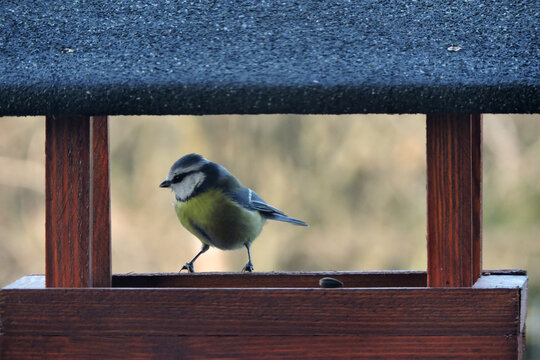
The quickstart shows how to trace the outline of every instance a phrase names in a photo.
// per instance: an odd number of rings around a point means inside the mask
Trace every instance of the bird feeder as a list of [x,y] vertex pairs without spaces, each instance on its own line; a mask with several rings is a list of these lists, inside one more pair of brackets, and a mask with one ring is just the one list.
[[[0,3],[0,115],[46,115],[46,267],[45,275],[29,275],[0,290],[0,355],[3,359],[60,358],[291,358],[522,358],[524,344],[527,277],[524,271],[483,271],[482,263],[482,113],[527,113],[540,111],[537,28],[538,3],[526,1],[463,2],[295,1],[254,0],[43,2],[25,0]],[[182,274],[145,274],[111,275],[108,114],[270,114],[274,113],[318,114],[427,113],[427,271]],[[328,275],[346,284],[338,289],[319,288],[319,280]]]

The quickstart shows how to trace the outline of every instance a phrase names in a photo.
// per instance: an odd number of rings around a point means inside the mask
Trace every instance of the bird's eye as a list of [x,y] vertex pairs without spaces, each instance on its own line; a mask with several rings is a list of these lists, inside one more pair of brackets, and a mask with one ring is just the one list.
[[174,176],[171,182],[173,183],[177,183],[181,182],[183,178],[184,178],[186,174],[179,174]]
[[197,171],[188,171],[190,172],[182,173],[175,175],[171,181],[173,183],[178,183],[182,181],[185,177],[196,172]]

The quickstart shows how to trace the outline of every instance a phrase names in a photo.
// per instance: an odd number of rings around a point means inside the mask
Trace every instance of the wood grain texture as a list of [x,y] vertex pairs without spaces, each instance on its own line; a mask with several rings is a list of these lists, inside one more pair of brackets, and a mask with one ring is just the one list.
[[[43,276],[26,276],[0,291],[0,359],[92,359],[101,358],[124,359],[255,359],[348,358],[371,359],[429,359],[436,358],[459,359],[521,359],[523,347],[527,276],[521,271],[490,271],[502,275],[486,275],[471,288],[346,288],[334,289],[302,288],[212,288],[64,289],[44,288]],[[187,280],[190,287],[208,278],[213,285],[246,284],[243,278],[251,285],[258,280],[302,284],[313,284],[314,280],[329,273],[241,274],[151,275],[144,276]],[[330,273],[359,285],[390,274],[384,273]],[[397,271],[396,278],[409,279],[411,274]]]
[[46,283],[48,287],[86,287],[91,285],[91,231],[90,185],[91,179],[90,156],[91,137],[90,121],[89,117],[65,117],[47,116],[46,121]]
[[[480,245],[481,223],[479,217],[481,213],[481,178],[481,149],[481,136],[473,136],[473,131],[476,135],[480,133],[477,116],[466,114],[436,115],[428,114],[427,119],[427,157],[428,225],[427,229],[428,249],[428,285],[438,287],[467,287],[472,286],[480,272]],[[477,241],[472,241],[475,235]]]
[[482,270],[482,192],[483,136],[482,114],[474,114],[471,116],[472,134],[472,208],[472,244],[473,272],[473,283],[481,276]]
[[92,279],[91,286],[96,287],[111,287],[111,241],[110,210],[110,190],[109,167],[109,145],[108,118],[104,116],[91,117],[92,135],[92,216]]
[[2,324],[1,333],[8,336],[248,336],[318,336],[325,335],[386,336],[517,336],[520,328],[520,289],[437,288],[325,289],[123,289],[88,289],[1,290]]
[[110,210],[107,117],[64,117],[48,116],[46,120],[46,283],[48,287],[89,287],[93,286],[106,287],[111,285],[110,234]]
[[2,359],[9,360],[43,359],[45,354],[50,359],[235,359],[416,359],[517,359],[517,341],[515,336],[353,336],[245,336],[241,337],[227,336],[135,336],[131,337],[115,336],[79,336],[75,337],[57,336],[50,337],[42,336],[10,336],[5,338],[5,345],[2,349]]

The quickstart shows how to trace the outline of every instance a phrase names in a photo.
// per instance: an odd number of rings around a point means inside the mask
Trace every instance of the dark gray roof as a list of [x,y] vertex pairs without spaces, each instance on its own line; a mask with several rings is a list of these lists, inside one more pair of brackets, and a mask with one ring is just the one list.
[[0,115],[62,114],[183,114],[238,113],[403,113],[453,112],[514,113],[540,112],[540,1],[506,0],[493,1],[475,0],[444,1],[318,0],[197,0],[97,1],[73,0],[59,1],[1,0],[0,5]]

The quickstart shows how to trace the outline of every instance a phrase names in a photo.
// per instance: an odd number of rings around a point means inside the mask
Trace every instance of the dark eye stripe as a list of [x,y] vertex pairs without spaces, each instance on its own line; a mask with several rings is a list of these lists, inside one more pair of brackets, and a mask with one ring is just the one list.
[[198,171],[196,171],[196,170],[185,173],[179,174],[173,177],[174,178],[170,181],[173,183],[178,183],[182,181],[185,177]]

